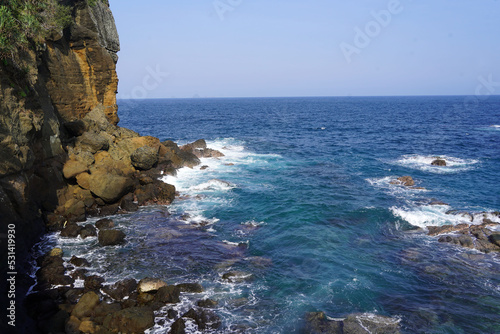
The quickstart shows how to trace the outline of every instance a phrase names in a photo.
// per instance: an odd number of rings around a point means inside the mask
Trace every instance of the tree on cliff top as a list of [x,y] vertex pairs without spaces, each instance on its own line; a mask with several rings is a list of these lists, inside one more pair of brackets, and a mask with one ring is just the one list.
[[56,0],[0,0],[0,59],[11,58],[16,49],[27,49],[31,46],[31,42],[38,43],[42,43],[52,30],[61,30],[71,24],[71,7],[62,5]]

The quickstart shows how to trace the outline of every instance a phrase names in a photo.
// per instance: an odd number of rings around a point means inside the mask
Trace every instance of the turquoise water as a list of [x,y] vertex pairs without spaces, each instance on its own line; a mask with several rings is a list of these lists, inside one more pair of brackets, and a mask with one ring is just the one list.
[[[173,99],[119,102],[120,125],[140,133],[185,143],[204,137],[210,146],[227,154],[221,160],[203,159],[207,169],[180,169],[176,177],[165,177],[165,181],[175,184],[182,196],[170,207],[148,207],[136,213],[114,218],[129,237],[126,245],[102,251],[95,240],[72,240],[52,237],[74,254],[90,257],[94,272],[107,276],[109,283],[124,277],[160,277],[171,283],[199,280],[207,291],[202,295],[185,295],[178,310],[187,310],[197,299],[210,298],[220,301],[216,311],[223,321],[222,332],[269,333],[300,333],[305,312],[322,310],[334,318],[360,312],[376,313],[399,318],[404,333],[500,333],[500,256],[438,243],[437,239],[414,231],[427,225],[457,224],[464,221],[463,216],[446,214],[450,209],[475,213],[500,211],[500,97],[491,97],[476,106],[464,104],[464,97],[362,97],[352,98]],[[391,184],[392,179],[410,174],[423,189],[410,189]],[[220,277],[231,269],[253,275],[243,282],[229,283]],[[160,312],[152,332],[163,333],[172,323]],[[446,157],[447,167],[431,167],[430,163],[435,156]],[[428,205],[434,198],[448,205]]]

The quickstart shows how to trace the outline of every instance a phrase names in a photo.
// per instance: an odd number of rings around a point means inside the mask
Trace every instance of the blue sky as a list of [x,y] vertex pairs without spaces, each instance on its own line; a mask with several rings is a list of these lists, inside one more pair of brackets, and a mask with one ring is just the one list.
[[309,96],[426,95],[473,95],[477,92],[500,94],[500,0],[439,0],[435,1],[381,0],[336,1],[332,0],[175,0],[110,0],[120,37],[121,47],[117,69],[119,78],[119,98],[149,98]]

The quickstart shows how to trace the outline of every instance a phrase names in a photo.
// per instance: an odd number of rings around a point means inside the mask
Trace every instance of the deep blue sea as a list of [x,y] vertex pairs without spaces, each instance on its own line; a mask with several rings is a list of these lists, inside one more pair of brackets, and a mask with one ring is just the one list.
[[[203,294],[184,295],[177,308],[181,313],[188,310],[199,299],[209,298],[219,301],[215,311],[222,319],[221,333],[301,333],[306,312],[323,311],[330,317],[338,318],[353,313],[375,313],[399,319],[403,333],[500,333],[500,256],[441,243],[425,234],[425,225],[459,224],[468,218],[451,210],[475,214],[475,222],[481,222],[484,212],[500,211],[500,97],[492,96],[472,105],[463,97],[346,97],[119,100],[120,126],[181,144],[204,138],[209,146],[226,154],[222,159],[203,159],[204,170],[185,168],[163,179],[176,186],[181,196],[169,207],[146,207],[135,213],[112,217],[127,234],[128,244],[102,251],[95,240],[52,238],[69,250],[64,256],[83,255],[90,259],[93,271],[106,277],[111,282],[124,278],[159,277],[170,283],[199,282],[206,288]],[[156,325],[149,333],[165,333],[172,322],[159,311]],[[407,175],[415,178],[417,190],[390,183],[396,178]],[[229,283],[221,275],[230,271],[240,271],[241,281]],[[438,156],[447,160],[447,167],[436,167],[429,164]],[[430,205],[435,199],[447,204]]]

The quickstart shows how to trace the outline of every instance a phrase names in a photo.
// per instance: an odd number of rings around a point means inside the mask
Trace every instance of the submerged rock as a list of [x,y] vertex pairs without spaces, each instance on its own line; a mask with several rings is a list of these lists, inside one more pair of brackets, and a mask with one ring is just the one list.
[[329,318],[322,312],[315,312],[306,314],[306,321],[305,332],[308,334],[360,334],[364,333],[385,334],[397,334],[401,333],[399,324],[400,320],[394,318],[372,314],[352,314],[344,319],[335,319]]

